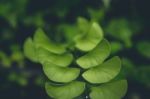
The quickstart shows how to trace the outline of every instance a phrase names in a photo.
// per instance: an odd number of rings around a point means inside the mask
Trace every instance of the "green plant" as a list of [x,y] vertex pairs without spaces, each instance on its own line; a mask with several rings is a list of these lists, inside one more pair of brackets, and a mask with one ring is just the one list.
[[122,18],[119,19],[112,19],[107,26],[105,30],[108,35],[112,36],[112,37],[117,39],[123,42],[126,47],[128,48],[132,47],[133,43],[132,45],[132,38],[135,33],[140,30],[140,27],[138,23],[137,22],[135,26],[135,23],[126,19]]
[[52,40],[46,36],[46,35],[42,29],[38,29],[35,34],[33,38],[33,40],[31,37],[26,39],[24,46],[24,52],[26,56],[26,57],[35,62],[42,64],[44,73],[48,77],[49,81],[45,83],[45,87],[46,91],[50,97],[57,99],[73,99],[79,96],[85,92],[85,96],[90,98],[93,99],[118,99],[122,98],[125,94],[127,89],[127,81],[125,80],[121,80],[116,77],[119,73],[121,69],[121,62],[120,58],[116,56],[110,59],[106,60],[108,57],[111,51],[110,45],[108,41],[104,38],[103,31],[98,24],[99,23],[93,22],[89,22],[83,18],[79,18],[78,21],[78,29],[76,35],[72,40],[72,42],[66,40],[65,44],[62,44],[58,42],[57,43]]

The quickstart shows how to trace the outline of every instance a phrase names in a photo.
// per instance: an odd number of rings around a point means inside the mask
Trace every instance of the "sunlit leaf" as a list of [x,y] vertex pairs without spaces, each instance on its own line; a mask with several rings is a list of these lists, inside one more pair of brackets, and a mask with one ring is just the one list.
[[86,69],[92,67],[96,66],[102,63],[103,63],[104,60],[109,56],[111,49],[110,50],[110,45],[108,41],[104,39],[103,41],[102,39],[102,41],[98,46],[88,53],[86,55],[82,56],[78,59],[77,60],[77,65],[78,63],[81,67]]
[[121,80],[113,82],[112,82],[100,85],[100,86],[93,87],[91,90],[92,90],[90,94],[91,99],[120,99],[126,94],[127,88],[127,81],[125,80]]
[[82,94],[85,88],[85,83],[84,82],[74,81],[65,85],[53,85],[49,83],[46,83],[45,86],[47,94],[51,97],[55,99],[73,99],[78,96]]
[[98,23],[93,22],[93,23],[89,30],[86,34],[82,35],[80,35],[75,39],[76,45],[75,46],[79,49],[83,51],[89,51],[93,49],[100,43],[103,38],[103,32],[101,28],[98,24]]
[[44,72],[49,79],[56,82],[61,82],[66,83],[76,79],[79,75],[80,73],[80,69],[76,68],[72,68],[62,67],[55,65],[51,63],[45,63],[43,67]]
[[27,58],[35,62],[39,61],[38,60],[35,46],[31,38],[27,38],[24,44],[24,53]]
[[73,59],[73,55],[70,53],[66,53],[58,55],[58,54],[51,53],[51,52],[47,50],[42,48],[38,48],[38,52],[37,50],[38,54],[38,57],[41,64],[42,62],[42,64],[46,62],[49,62],[55,64],[59,66],[65,67],[69,65],[72,61]]
[[81,75],[85,78],[83,79],[86,79],[88,82],[93,83],[103,83],[107,82],[111,80],[116,76],[118,76],[116,75],[120,72],[121,66],[121,62],[119,58],[119,57],[116,56],[112,58],[102,64],[97,66],[98,67],[94,67],[88,70]]
[[65,52],[66,51],[65,47],[59,44],[57,44],[51,41],[48,37],[44,32],[42,29],[38,29],[35,34],[34,37],[34,41],[36,45],[36,47],[41,47],[46,49],[50,51],[51,52],[58,54],[61,54]]

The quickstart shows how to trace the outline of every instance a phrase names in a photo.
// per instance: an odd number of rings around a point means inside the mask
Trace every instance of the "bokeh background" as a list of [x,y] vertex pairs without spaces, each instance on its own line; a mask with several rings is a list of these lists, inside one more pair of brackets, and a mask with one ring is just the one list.
[[150,29],[150,4],[149,0],[0,0],[0,99],[50,99],[46,94],[44,87],[44,83],[47,78],[45,77],[40,65],[33,63],[24,57],[23,52],[23,44],[25,39],[30,36],[33,36],[34,32],[38,27],[43,28],[52,39],[57,41],[61,41],[63,37],[70,38],[75,35],[75,31],[76,23],[78,17],[83,17],[89,20],[99,22],[105,33],[105,37],[111,42],[112,50],[112,55],[119,55],[121,58],[123,67],[120,75],[125,76],[128,80],[129,85],[128,87],[128,91],[124,99],[150,99],[150,41],[149,37]]

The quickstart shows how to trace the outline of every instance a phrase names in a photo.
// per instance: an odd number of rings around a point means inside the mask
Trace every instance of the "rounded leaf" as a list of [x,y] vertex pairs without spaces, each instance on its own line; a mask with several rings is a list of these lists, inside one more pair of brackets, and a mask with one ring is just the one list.
[[85,88],[85,83],[84,82],[74,81],[65,85],[53,85],[49,83],[46,83],[45,86],[47,94],[51,97],[55,99],[73,99],[78,96],[82,94],[84,92]]
[[51,63],[45,63],[43,67],[44,72],[47,77],[51,80],[57,82],[67,83],[72,81],[76,79],[79,75],[80,73],[80,69],[76,68],[73,68],[61,67]]
[[42,48],[38,48],[38,52],[37,50],[38,54],[38,58],[40,62],[40,63],[44,64],[42,63],[49,62],[59,66],[66,67],[71,63],[73,59],[73,55],[70,53],[69,53],[59,54],[61,55],[52,53],[51,52],[47,50]]
[[86,54],[87,55],[82,56],[78,59],[76,60],[78,61],[76,61],[79,66],[85,69],[93,67],[98,65],[102,63],[103,63],[103,62],[109,55],[111,51],[110,45],[108,41],[104,39],[105,40],[101,40],[103,41],[95,48],[91,51]]
[[89,82],[92,83],[103,83],[107,82],[111,80],[116,76],[118,76],[116,75],[120,72],[121,66],[121,62],[119,58],[120,57],[115,56],[117,57],[114,57],[107,61],[102,64],[92,68],[83,73],[82,75],[84,78],[85,79]]
[[104,84],[103,84],[100,86],[92,87],[91,89],[90,98],[93,99],[122,99],[122,97],[126,94],[127,88],[127,81],[125,80],[120,80],[118,81],[108,83]]
[[53,53],[57,54],[61,54],[65,52],[66,51],[65,47],[59,44],[57,44],[51,41],[48,37],[44,32],[42,29],[38,29],[35,34],[34,37],[34,41],[35,43],[37,48],[40,47],[44,48],[48,50]]
[[27,58],[34,62],[37,62],[38,60],[35,46],[31,38],[27,38],[25,41],[24,46],[24,53]]
[[79,29],[81,33],[83,33],[87,32],[90,25],[88,21],[84,18],[80,17],[78,17],[77,24]]
[[83,51],[89,51],[96,47],[100,42],[103,38],[103,32],[101,28],[98,24],[98,23],[93,22],[92,26],[91,27],[87,33],[83,35],[84,34],[81,35],[80,33],[80,36],[77,36],[79,37],[75,39],[76,45],[75,46],[79,49]]

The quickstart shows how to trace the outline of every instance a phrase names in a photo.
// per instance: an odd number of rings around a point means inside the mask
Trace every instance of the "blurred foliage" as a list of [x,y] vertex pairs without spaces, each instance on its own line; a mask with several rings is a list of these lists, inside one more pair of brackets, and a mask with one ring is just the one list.
[[137,50],[138,50],[140,54],[148,58],[150,58],[150,42],[146,41],[143,41],[139,42],[137,46]]
[[[50,34],[47,34],[53,39],[59,42],[64,41],[64,38],[71,41],[78,31],[76,29],[75,22],[79,16],[84,17],[91,21],[97,21],[100,23],[106,34],[106,38],[109,38],[109,41],[111,41],[112,53],[117,54],[122,57],[123,63],[123,69],[122,74],[128,78],[129,82],[133,82],[135,84],[140,83],[142,87],[146,90],[150,80],[149,75],[150,72],[149,67],[150,62],[149,37],[148,33],[150,32],[149,30],[150,22],[148,21],[150,17],[148,13],[150,8],[149,9],[149,4],[146,0],[140,1],[142,0],[137,0],[136,2],[133,0],[82,0],[41,0],[0,0],[0,69],[3,76],[7,75],[7,71],[12,72],[18,75],[20,75],[16,69],[16,67],[26,72],[25,69],[29,69],[33,70],[40,67],[34,66],[37,64],[32,64],[28,60],[24,58],[22,47],[24,41],[27,36],[32,36],[33,31],[40,27]],[[133,93],[132,97],[128,97],[127,99],[135,99],[137,98],[142,99],[139,94],[143,94],[142,92],[138,93],[130,92]],[[44,79],[42,73],[38,73],[39,76],[37,77],[35,82],[40,85],[43,83],[38,79]],[[32,72],[30,76],[33,76],[35,72]]]
[[137,33],[138,30],[140,29],[137,24],[135,25],[131,25],[134,23],[127,21],[129,20],[123,19],[113,19],[113,21],[112,19],[106,28],[106,32],[113,37],[117,39],[123,41],[121,42],[125,43],[126,48],[127,47],[131,47],[132,46],[132,42],[131,39],[134,34]]

